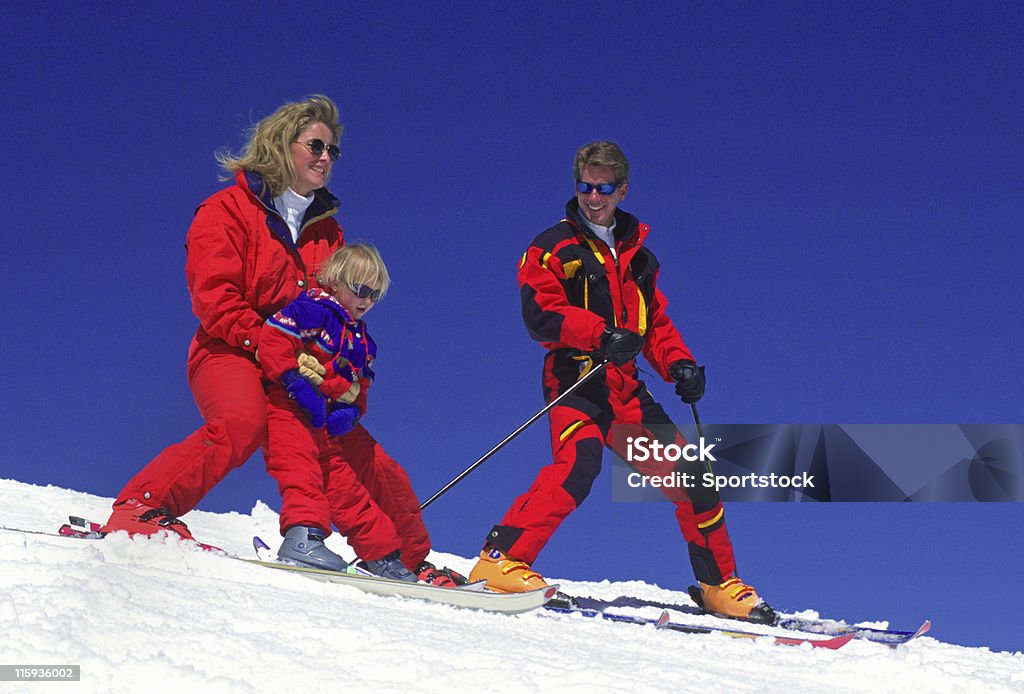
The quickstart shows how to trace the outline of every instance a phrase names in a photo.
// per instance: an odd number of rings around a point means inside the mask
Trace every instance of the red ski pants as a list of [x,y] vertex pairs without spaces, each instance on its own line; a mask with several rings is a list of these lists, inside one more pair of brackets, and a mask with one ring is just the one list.
[[197,353],[190,359],[189,384],[205,424],[181,442],[165,449],[130,480],[117,498],[117,503],[134,497],[154,507],[166,507],[173,515],[180,516],[193,509],[206,494],[232,470],[246,462],[266,437],[266,399],[259,369],[250,358],[234,352],[218,353],[206,351]]
[[305,416],[280,386],[269,388],[268,439],[264,454],[267,470],[277,480],[282,499],[280,526],[282,534],[295,525],[315,526],[329,536],[333,524],[363,560],[376,560],[400,548],[403,563],[413,571],[430,551],[429,537],[421,516],[419,503],[406,472],[360,424],[343,437],[328,436],[324,430],[314,430],[308,426]]
[[[685,440],[660,405],[653,400],[643,383],[625,376],[620,370],[609,368],[602,391],[608,397],[599,403],[581,398],[566,398],[571,404],[555,406],[549,414],[553,462],[542,468],[529,490],[517,499],[488,537],[487,543],[504,551],[513,558],[532,563],[563,520],[585,500],[601,468],[603,449],[607,447],[618,452],[625,461],[626,437],[644,431],[667,444],[685,445]],[[687,545],[692,567],[698,580],[711,584],[720,584],[735,572],[735,558],[724,520],[724,513],[718,493],[713,490],[689,490],[667,487],[664,494],[674,503],[676,519]],[[674,469],[699,476],[704,470],[699,463],[663,463],[646,464],[640,472],[663,475]]]

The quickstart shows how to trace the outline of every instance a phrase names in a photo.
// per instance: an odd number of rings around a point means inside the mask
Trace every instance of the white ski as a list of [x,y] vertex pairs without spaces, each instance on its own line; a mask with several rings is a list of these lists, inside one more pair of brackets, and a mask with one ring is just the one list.
[[500,593],[440,587],[424,583],[411,583],[373,576],[343,573],[320,569],[259,560],[233,557],[241,561],[272,569],[295,573],[314,580],[351,586],[370,594],[411,598],[459,607],[509,614],[527,612],[541,607],[554,597],[558,589],[557,585],[520,593]]

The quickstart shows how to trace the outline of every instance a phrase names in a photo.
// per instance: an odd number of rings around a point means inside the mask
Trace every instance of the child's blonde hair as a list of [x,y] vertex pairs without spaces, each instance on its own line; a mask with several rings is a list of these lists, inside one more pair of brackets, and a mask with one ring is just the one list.
[[380,290],[382,298],[386,293],[390,284],[390,276],[379,252],[374,246],[364,243],[352,243],[333,252],[316,272],[316,277],[322,287],[335,291],[341,287],[361,284]]

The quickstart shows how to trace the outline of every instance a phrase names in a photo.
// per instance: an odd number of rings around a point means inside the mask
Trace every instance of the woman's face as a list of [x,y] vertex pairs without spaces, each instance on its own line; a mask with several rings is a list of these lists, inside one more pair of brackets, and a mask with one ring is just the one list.
[[319,140],[328,145],[334,143],[334,136],[329,127],[321,122],[317,122],[304,129],[290,146],[293,168],[296,177],[291,186],[294,191],[300,195],[307,196],[314,190],[324,187],[329,176],[333,163],[326,148],[323,148],[320,155],[314,155],[308,143],[312,140]]

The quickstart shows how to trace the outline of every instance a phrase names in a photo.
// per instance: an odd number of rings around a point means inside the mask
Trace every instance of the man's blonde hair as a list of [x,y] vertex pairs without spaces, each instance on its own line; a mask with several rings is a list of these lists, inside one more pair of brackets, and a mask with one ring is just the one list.
[[316,276],[321,286],[334,292],[341,287],[362,284],[381,291],[381,298],[385,295],[390,285],[390,276],[379,252],[374,246],[364,243],[355,243],[344,246],[332,253],[316,272]]
[[598,141],[583,146],[576,153],[573,170],[574,182],[579,181],[584,168],[588,166],[610,166],[613,170],[616,184],[620,184],[628,181],[629,173],[629,161],[618,145],[611,141]]
[[228,180],[240,170],[252,171],[260,174],[275,198],[294,182],[296,174],[292,165],[290,146],[307,127],[319,122],[327,126],[334,136],[334,142],[324,144],[337,144],[342,134],[337,105],[326,95],[312,95],[301,101],[287,103],[255,124],[249,132],[248,139],[240,154],[233,154],[226,150],[217,151],[214,156],[226,173],[222,180]]

